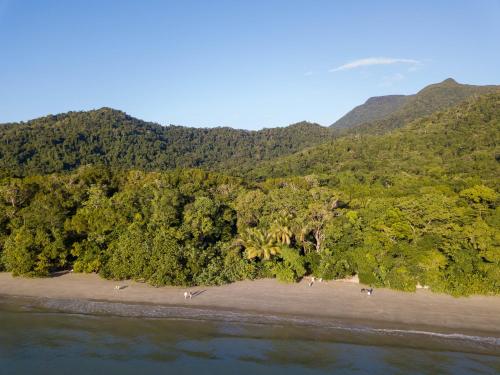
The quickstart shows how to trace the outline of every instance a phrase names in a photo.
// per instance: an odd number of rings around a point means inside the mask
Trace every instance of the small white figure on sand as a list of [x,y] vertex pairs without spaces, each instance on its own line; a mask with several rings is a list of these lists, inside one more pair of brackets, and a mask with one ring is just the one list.
[[362,288],[361,290],[362,294],[364,292],[369,296],[373,294],[373,288],[367,289],[369,288]]
[[187,292],[184,292],[184,299],[188,299],[186,298],[192,299],[193,294],[189,291],[185,291]]
[[309,283],[308,284],[309,287],[311,287],[314,283],[316,279],[314,276],[311,276],[311,279]]
[[316,278],[315,276],[311,276],[310,281],[308,284],[309,288],[310,287],[317,281],[320,283],[324,282],[322,278]]

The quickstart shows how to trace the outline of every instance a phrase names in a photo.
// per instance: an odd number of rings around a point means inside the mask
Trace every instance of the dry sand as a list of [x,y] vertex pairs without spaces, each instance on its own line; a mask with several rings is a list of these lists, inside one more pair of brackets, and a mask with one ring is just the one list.
[[[415,293],[407,293],[384,289],[376,289],[370,297],[360,291],[361,285],[339,281],[316,283],[310,288],[305,280],[297,284],[285,284],[269,279],[239,282],[219,287],[201,287],[189,288],[169,287],[155,288],[145,284],[131,281],[121,282],[105,280],[93,274],[75,274],[71,273],[56,277],[32,279],[28,278],[14,278],[8,273],[0,273],[0,295],[65,299],[73,299],[83,301],[104,301],[209,308],[232,311],[242,311],[265,315],[286,315],[378,323],[397,327],[414,328],[427,327],[479,334],[500,335],[500,296],[475,296],[464,298],[456,298],[446,295],[436,294],[426,290],[419,290]],[[196,294],[192,300],[185,300],[183,294],[187,289]],[[119,290],[114,289],[117,284],[125,288]]]

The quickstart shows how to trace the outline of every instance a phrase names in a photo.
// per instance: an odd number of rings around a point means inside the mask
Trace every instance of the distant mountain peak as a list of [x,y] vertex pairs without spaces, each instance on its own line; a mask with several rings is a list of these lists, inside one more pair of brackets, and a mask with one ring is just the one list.
[[442,110],[457,105],[461,102],[474,95],[480,94],[484,94],[498,90],[500,86],[478,86],[459,83],[452,78],[448,78],[441,82],[428,85],[413,95],[393,95],[369,98],[365,103],[353,109],[331,126],[338,129],[345,128],[352,129],[357,132],[360,131],[367,131],[382,132],[402,126],[406,123],[419,117],[428,115],[435,111]]
[[114,112],[125,113],[124,111],[110,107],[107,107],[106,106],[93,110],[96,112]]
[[348,128],[367,122],[378,120],[384,118],[398,109],[403,105],[407,98],[405,95],[387,95],[385,96],[370,97],[364,104],[356,107],[334,123],[332,127],[339,129]]
[[450,77],[451,78],[448,78],[441,82],[441,84],[448,84],[459,85],[459,83],[457,81]]

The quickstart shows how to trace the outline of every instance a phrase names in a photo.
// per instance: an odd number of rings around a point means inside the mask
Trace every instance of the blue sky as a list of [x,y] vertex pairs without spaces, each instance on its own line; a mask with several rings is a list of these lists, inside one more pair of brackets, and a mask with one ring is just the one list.
[[191,126],[228,126],[251,129],[285,125],[303,120],[329,125],[345,113],[371,96],[399,93],[414,93],[424,86],[451,77],[463,83],[480,84],[500,84],[500,0],[448,1],[309,1],[256,1],[136,1],[122,0],[80,1],[0,0],[0,122],[18,121],[71,110],[86,110],[106,106],[120,109],[138,118],[161,123]]

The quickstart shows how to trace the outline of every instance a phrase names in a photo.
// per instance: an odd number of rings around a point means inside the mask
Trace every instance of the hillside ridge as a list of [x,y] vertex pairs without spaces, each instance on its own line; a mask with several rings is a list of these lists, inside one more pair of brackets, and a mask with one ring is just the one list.
[[485,86],[462,84],[450,77],[441,82],[428,85],[413,95],[390,95],[370,98],[363,104],[354,108],[331,126],[341,134],[366,132],[381,133],[402,126],[406,123],[434,112],[452,107],[475,95],[479,95],[500,90],[500,85],[485,85]]

